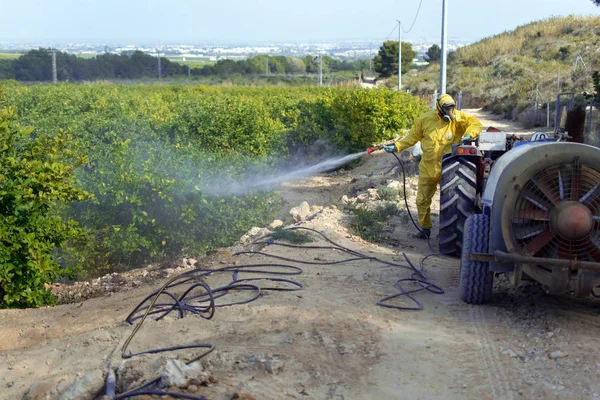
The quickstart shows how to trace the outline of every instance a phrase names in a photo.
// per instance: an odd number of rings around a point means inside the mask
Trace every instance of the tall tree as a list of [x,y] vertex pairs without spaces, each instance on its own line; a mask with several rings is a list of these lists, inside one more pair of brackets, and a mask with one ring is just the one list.
[[441,56],[441,49],[439,45],[435,44],[434,43],[428,50],[425,57],[425,60],[429,62],[435,62],[440,60]]
[[[397,74],[398,68],[398,41],[389,40],[384,42],[380,48],[378,54],[374,59],[375,71],[379,73],[384,77],[388,77],[394,74]],[[410,43],[402,42],[402,73],[408,72],[412,64],[412,61],[417,53],[412,49],[412,45]]]
[[591,0],[598,6],[600,6],[600,0]]

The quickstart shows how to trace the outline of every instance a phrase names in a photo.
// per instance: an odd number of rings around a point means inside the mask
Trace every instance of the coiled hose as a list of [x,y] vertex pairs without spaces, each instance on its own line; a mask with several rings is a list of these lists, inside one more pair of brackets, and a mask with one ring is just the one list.
[[[229,266],[217,269],[207,269],[197,268],[171,278],[158,290],[150,294],[136,306],[126,319],[129,324],[137,323],[121,349],[121,356],[125,359],[144,354],[153,354],[185,349],[205,349],[202,353],[186,362],[186,366],[199,360],[211,353],[215,348],[213,344],[206,343],[182,345],[165,348],[152,349],[133,353],[127,351],[128,347],[146,319],[151,315],[155,315],[157,320],[163,319],[172,312],[177,312],[179,318],[183,318],[186,311],[208,320],[213,318],[216,308],[249,303],[259,298],[264,290],[283,291],[295,291],[303,288],[302,284],[280,276],[294,276],[302,274],[303,270],[295,265],[281,264],[248,264],[237,266]],[[424,260],[438,254],[432,247],[428,237],[428,243],[431,253],[422,258],[417,268],[406,254],[402,253],[407,264],[401,264],[366,255],[342,246],[330,239],[321,232],[307,227],[296,226],[287,229],[292,230],[305,230],[321,236],[330,246],[295,245],[267,240],[253,242],[267,246],[279,246],[304,249],[323,249],[341,252],[349,255],[345,260],[320,262],[299,260],[270,254],[260,251],[235,252],[234,256],[253,254],[297,264],[316,265],[334,265],[357,261],[374,261],[385,265],[411,270],[411,275],[395,282],[394,286],[399,292],[381,299],[376,304],[382,307],[413,311],[423,309],[423,305],[414,295],[425,290],[437,294],[443,294],[444,290],[427,279],[424,269]],[[115,378],[110,363],[107,378],[106,395],[110,398],[117,400],[144,395],[170,396],[176,398],[195,400],[206,400],[205,398],[174,392],[159,390],[161,378],[157,378],[125,393],[115,394]],[[232,279],[229,284],[213,289],[206,283],[205,278],[221,273],[232,273]],[[406,209],[415,228],[420,231],[420,227],[415,221],[408,205],[406,193],[406,176],[404,163],[394,154],[400,165],[403,173],[404,197]],[[217,303],[231,292],[246,291],[251,292],[251,297],[242,300]],[[414,303],[413,307],[390,304],[390,301],[404,296]],[[183,284],[191,285],[178,297],[171,290]],[[241,273],[261,274],[261,277],[240,278]],[[167,296],[169,302],[157,302],[160,296]],[[258,286],[261,281],[266,284],[269,282],[277,284],[273,286]],[[412,284],[415,288],[405,289],[404,284]]]

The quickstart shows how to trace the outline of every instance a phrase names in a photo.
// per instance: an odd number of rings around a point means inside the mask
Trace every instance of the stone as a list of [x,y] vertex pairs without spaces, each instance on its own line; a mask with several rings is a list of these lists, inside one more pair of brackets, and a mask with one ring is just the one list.
[[507,349],[503,351],[502,354],[506,355],[511,358],[516,358],[519,356],[514,351],[510,349]]
[[241,390],[233,394],[232,399],[233,400],[257,400],[252,395],[245,390]]
[[259,227],[252,227],[247,233],[248,236],[257,236],[260,232],[261,228]]
[[62,393],[59,399],[62,400],[94,400],[100,393],[104,387],[104,373],[98,369],[88,373],[76,381]]
[[24,395],[22,399],[25,400],[50,399],[56,399],[57,394],[54,387],[55,385],[53,381],[44,381],[42,382],[37,382],[31,385],[27,391]]
[[559,359],[568,357],[568,354],[561,351],[554,351],[556,352],[552,352],[549,356],[550,359]]
[[273,230],[283,226],[283,221],[279,220],[274,220],[269,226],[268,228],[271,230]]
[[342,203],[344,204],[348,204],[350,203],[350,199],[347,195],[343,195],[341,199]]
[[193,266],[198,262],[198,260],[193,258],[186,258],[185,261],[184,265]]
[[367,192],[369,199],[374,200],[378,198],[378,193],[377,189],[367,189]]
[[76,377],[72,375],[62,375],[57,378],[53,378],[48,380],[37,382],[32,385],[23,396],[23,400],[33,400],[42,399],[55,400],[59,398],[60,394],[72,384]]
[[388,180],[386,186],[393,189],[397,190],[401,190],[403,187],[401,182],[393,180]]
[[277,360],[273,359],[275,360],[267,360],[265,363],[266,371],[272,374],[277,374],[283,370],[284,365],[281,361]]
[[369,198],[369,194],[365,193],[358,195],[355,200],[358,203],[364,203],[368,202]]
[[305,201],[304,201],[297,207],[295,207],[290,210],[290,214],[296,223],[305,220],[310,214],[310,208],[309,204]]
[[187,387],[191,383],[195,384],[206,381],[206,374],[202,370],[201,364],[198,362],[187,364],[179,360],[168,359],[165,364],[163,372],[160,374],[162,385],[183,388]]

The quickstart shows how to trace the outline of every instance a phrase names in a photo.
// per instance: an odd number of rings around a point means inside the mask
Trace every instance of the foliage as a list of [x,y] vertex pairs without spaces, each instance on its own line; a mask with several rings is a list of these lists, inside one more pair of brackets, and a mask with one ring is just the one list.
[[[600,16],[570,16],[568,17],[555,17],[521,26],[514,30],[484,39],[471,45],[460,48],[449,57],[448,72],[448,93],[455,95],[459,91],[463,91],[463,106],[467,108],[484,106],[496,113],[503,114],[509,118],[532,119],[526,115],[535,103],[537,87],[540,95],[538,98],[540,105],[553,102],[557,91],[592,92],[592,71],[597,70],[600,65],[597,52],[600,29]],[[439,65],[433,64],[423,70],[410,72],[403,77],[403,85],[415,95],[430,95],[437,87],[439,80]],[[586,67],[573,68],[579,54],[586,63]],[[557,88],[557,77],[560,72],[560,88]]]
[[382,185],[377,188],[377,192],[378,196],[381,200],[390,201],[395,201],[398,199],[399,191],[396,189]]
[[285,241],[294,244],[304,244],[309,243],[315,241],[306,231],[302,231],[291,229],[284,229],[280,227],[274,230],[269,236],[269,238],[275,241]]
[[197,255],[214,248],[232,244],[251,227],[264,225],[280,205],[280,200],[269,193],[235,190],[258,170],[269,172],[283,158],[324,141],[347,150],[364,149],[372,143],[392,138],[401,130],[408,128],[425,109],[419,100],[407,94],[381,89],[369,91],[356,89],[303,87],[295,88],[256,88],[188,86],[90,84],[86,85],[69,84],[25,86],[5,81],[7,102],[17,105],[19,122],[35,127],[38,134],[52,135],[61,128],[72,133],[73,141],[87,155],[87,162],[75,171],[78,186],[95,195],[93,199],[64,206],[61,215],[68,215],[79,223],[88,236],[69,241],[59,253],[65,265],[83,264],[87,274],[98,274],[115,268],[126,269],[186,254]]
[[[394,74],[397,74],[398,68],[398,55],[399,50],[398,45],[398,41],[389,40],[384,42],[380,48],[377,56],[375,56],[374,61],[375,71],[381,74],[382,77],[388,77]],[[409,71],[413,60],[417,53],[412,49],[412,45],[410,43],[402,42],[402,66],[401,71],[403,74]]]
[[78,152],[72,141],[72,137],[61,130],[53,137],[33,134],[33,129],[20,127],[15,121],[15,107],[0,109],[0,132],[2,143],[0,150],[0,307],[33,307],[51,303],[53,298],[44,285],[59,277],[68,276],[74,271],[60,267],[51,252],[68,240],[81,236],[81,230],[73,220],[62,217],[56,208],[68,202],[90,199],[90,194],[76,187],[73,175],[74,169],[86,161]]
[[[108,53],[89,59],[82,58],[56,51],[57,79],[61,81],[75,81],[109,79],[136,79],[144,77],[158,77],[158,65],[157,58],[139,51],[117,55]],[[12,62],[12,72],[15,78],[20,81],[52,81],[52,50],[41,48],[37,50],[32,50]],[[165,77],[175,75],[187,74],[187,68],[161,57],[161,76]]]
[[428,50],[425,57],[426,61],[431,62],[435,62],[440,60],[441,56],[441,49],[439,45],[435,44],[428,49]]
[[[318,59],[311,56],[300,58],[280,56],[259,55],[243,60],[220,59],[215,63],[194,64],[174,62],[164,57],[160,58],[161,78],[181,76],[204,77],[216,76],[220,77],[282,75],[303,75],[307,73],[319,73]],[[98,80],[158,78],[158,62],[156,57],[139,51],[116,54],[104,54],[91,58],[83,58],[56,51],[57,79],[61,81],[94,81]],[[17,58],[0,58],[0,79],[16,79],[20,81],[52,81],[52,50],[40,48],[29,52]],[[323,72],[353,71],[364,68],[369,64],[367,60],[350,61],[346,60],[342,61],[323,55]]]
[[352,229],[360,236],[364,239],[373,242],[383,242],[386,238],[385,232],[387,224],[386,223],[391,217],[397,214],[398,210],[395,204],[389,204],[385,206],[381,206],[374,210],[365,208],[355,208],[351,211],[355,214],[350,223],[350,228]]

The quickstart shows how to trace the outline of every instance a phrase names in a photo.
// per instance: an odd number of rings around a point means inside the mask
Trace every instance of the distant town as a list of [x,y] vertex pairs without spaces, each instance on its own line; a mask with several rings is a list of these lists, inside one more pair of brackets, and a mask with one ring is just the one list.
[[[29,50],[43,48],[54,48],[62,52],[82,57],[90,58],[103,53],[124,54],[138,50],[148,54],[184,61],[200,61],[215,62],[221,59],[231,59],[238,60],[261,54],[276,56],[297,56],[314,55],[321,54],[342,60],[367,59],[374,57],[382,43],[382,40],[361,40],[351,41],[342,41],[321,42],[309,43],[267,43],[251,45],[232,44],[228,45],[221,44],[217,45],[166,44],[148,45],[125,44],[55,43],[48,43],[44,42],[32,43],[0,42],[0,53],[25,53]],[[422,61],[426,52],[437,41],[433,39],[422,39],[415,41],[407,40],[418,54],[417,59]],[[448,50],[453,51],[470,43],[466,41],[456,40],[449,40]]]

